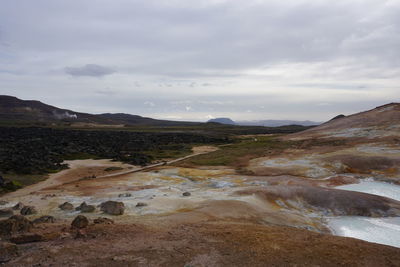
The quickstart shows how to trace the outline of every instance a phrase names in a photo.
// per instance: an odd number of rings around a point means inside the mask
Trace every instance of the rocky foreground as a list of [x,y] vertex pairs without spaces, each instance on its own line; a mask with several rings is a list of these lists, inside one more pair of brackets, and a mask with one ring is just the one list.
[[[163,218],[151,218],[146,222],[133,221],[128,224],[116,223],[106,218],[99,218],[89,221],[85,216],[79,215],[71,223],[62,221],[33,223],[21,216],[16,216],[8,220],[13,220],[13,237],[1,243],[1,260],[7,266],[170,266],[336,266],[400,266],[400,249],[352,239],[316,233],[295,228],[269,225],[258,225],[247,222],[209,219],[203,222],[182,222],[182,218],[175,216],[167,216]],[[197,217],[190,213],[183,215],[189,218]]]

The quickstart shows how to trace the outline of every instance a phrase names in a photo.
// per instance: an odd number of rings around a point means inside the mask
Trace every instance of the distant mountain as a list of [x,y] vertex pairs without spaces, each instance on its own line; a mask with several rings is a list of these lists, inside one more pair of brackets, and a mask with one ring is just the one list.
[[214,118],[216,119],[211,119],[207,122],[212,123],[218,123],[222,124],[235,125],[236,123],[232,120],[229,118]]
[[214,118],[216,119],[211,119],[207,122],[211,122],[218,123],[231,125],[248,126],[257,126],[272,127],[276,127],[292,125],[310,126],[314,126],[322,124],[320,123],[322,122],[317,122],[306,120],[306,121],[284,120],[264,120],[242,121],[233,121],[232,119],[228,118]]
[[83,113],[51,106],[35,100],[22,100],[12,96],[0,95],[0,122],[10,124],[17,123],[30,123],[53,124],[67,123],[68,124],[86,124],[109,125],[141,125],[164,126],[177,126],[194,125],[200,123],[188,122],[183,122],[160,120],[133,115],[120,113],[114,114],[109,113],[101,114],[93,114]]

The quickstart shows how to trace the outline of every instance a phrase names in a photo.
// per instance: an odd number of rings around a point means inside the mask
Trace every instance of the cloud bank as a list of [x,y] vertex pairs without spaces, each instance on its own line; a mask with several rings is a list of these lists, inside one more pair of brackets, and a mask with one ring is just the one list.
[[114,73],[115,71],[109,68],[102,66],[94,64],[87,64],[81,67],[66,67],[65,70],[66,73],[73,76],[82,76],[101,77]]
[[352,113],[389,102],[400,101],[400,2],[395,0],[334,1],[320,0],[282,0],[278,1],[242,0],[233,1],[217,0],[149,0],[145,1],[133,0],[86,0],[78,1],[56,0],[5,0],[0,2],[0,93],[14,95],[23,98],[37,99],[66,108],[91,112],[125,112],[160,118],[173,118],[189,120],[206,120],[210,117],[229,117],[236,120],[249,119],[295,119],[326,120],[340,113]]

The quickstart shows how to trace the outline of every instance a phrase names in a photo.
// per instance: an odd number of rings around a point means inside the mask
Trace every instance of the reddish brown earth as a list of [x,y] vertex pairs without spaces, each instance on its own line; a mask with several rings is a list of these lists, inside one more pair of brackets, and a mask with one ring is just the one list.
[[73,266],[375,266],[400,266],[400,256],[399,249],[348,238],[337,237],[329,235],[316,233],[288,227],[221,221],[190,224],[166,224],[162,225],[153,223],[145,225],[136,223],[108,225],[91,225],[83,232],[83,237],[75,238],[76,233],[62,224],[47,226],[36,232],[46,232],[48,237],[53,233],[53,239],[46,242],[38,242],[20,245],[20,256],[9,262],[3,266],[40,266]]

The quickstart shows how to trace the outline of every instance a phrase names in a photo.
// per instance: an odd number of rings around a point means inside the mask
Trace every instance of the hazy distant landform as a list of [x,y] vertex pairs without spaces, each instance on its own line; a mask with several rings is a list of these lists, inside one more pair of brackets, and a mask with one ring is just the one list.
[[284,120],[265,120],[243,121],[234,121],[229,118],[214,118],[216,119],[212,119],[208,120],[208,122],[212,122],[231,125],[253,126],[257,126],[276,127],[288,125],[294,125],[311,126],[315,126],[321,124],[321,122],[315,122],[306,120],[306,121]]

